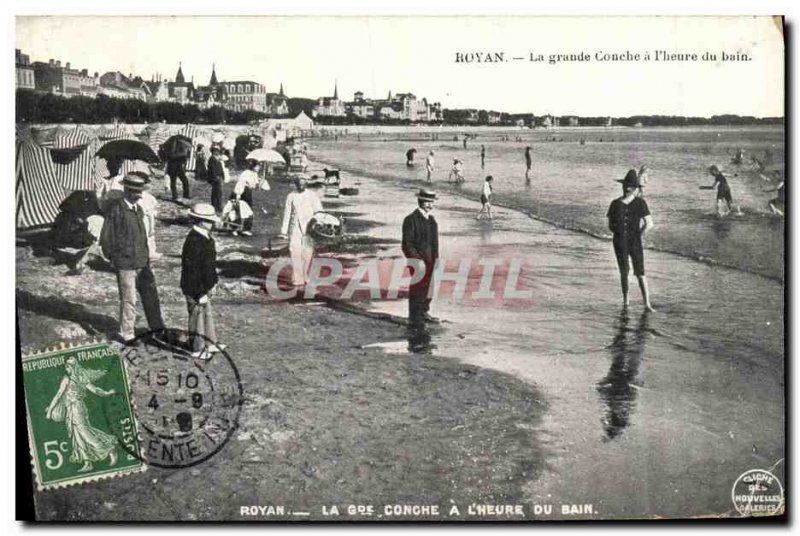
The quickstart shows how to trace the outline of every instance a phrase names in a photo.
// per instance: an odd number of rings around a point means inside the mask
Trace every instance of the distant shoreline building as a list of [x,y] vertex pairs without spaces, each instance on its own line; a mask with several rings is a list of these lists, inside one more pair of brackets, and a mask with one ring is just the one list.
[[273,116],[288,116],[289,112],[288,99],[284,92],[283,83],[280,83],[279,93],[267,93],[267,113]]
[[30,59],[28,55],[22,53],[20,49],[15,49],[15,61],[16,83],[16,88],[29,89],[35,89],[35,74],[33,66],[30,63]]
[[143,101],[147,99],[147,92],[142,86],[144,82],[141,78],[135,78],[130,74],[127,76],[118,71],[104,73],[99,79],[99,83],[96,90],[96,94],[100,94],[115,98],[126,99],[138,99]]
[[239,111],[252,110],[260,112],[266,112],[267,108],[267,96],[265,87],[259,83],[251,80],[235,80],[222,82],[221,85],[224,89],[223,106],[228,109],[235,111]]
[[[69,61],[62,65],[60,60],[51,59],[47,62],[31,62],[29,56],[15,48],[16,88],[49,93],[66,97],[79,96],[95,97],[99,95],[122,99],[137,99],[149,103],[171,102],[183,105],[194,104],[204,110],[216,106],[236,112],[251,110],[275,117],[288,117],[290,113],[289,100],[281,82],[278,93],[268,92],[263,84],[253,80],[218,80],[215,63],[208,84],[195,86],[193,78],[187,81],[180,61],[174,80],[162,79],[160,75],[153,75],[149,81],[137,76],[116,71],[90,75],[87,69],[72,69]],[[338,80],[334,85],[333,96],[319,97],[312,111],[312,117],[346,117],[350,115],[366,120],[405,120],[413,123],[442,122],[444,116],[441,103],[429,103],[426,98],[419,99],[412,93],[388,93],[387,99],[367,99],[361,91],[355,92],[353,101],[345,102],[338,97]],[[499,122],[500,113],[493,117],[492,122]]]
[[357,90],[353,96],[353,100],[345,102],[338,98],[338,81],[334,87],[334,93],[332,97],[319,97],[311,115],[315,117],[341,117],[352,116],[367,120],[406,120],[412,122],[433,122],[442,120],[442,109],[440,103],[429,104],[426,98],[419,99],[412,93],[398,93],[393,96],[390,90],[386,99],[373,99],[365,98],[363,92]]
[[34,73],[34,89],[36,90],[69,97],[76,96],[93,96],[97,94],[98,81],[97,73],[93,76],[89,74],[87,69],[79,70],[71,68],[70,62],[66,62],[63,68],[60,60],[49,59],[48,63],[42,62],[34,62],[32,66]]
[[338,82],[335,82],[334,91],[332,98],[326,96],[317,98],[317,105],[313,108],[312,113],[313,117],[327,116],[332,117],[342,117],[346,116],[346,111],[344,102],[339,99],[338,94]]

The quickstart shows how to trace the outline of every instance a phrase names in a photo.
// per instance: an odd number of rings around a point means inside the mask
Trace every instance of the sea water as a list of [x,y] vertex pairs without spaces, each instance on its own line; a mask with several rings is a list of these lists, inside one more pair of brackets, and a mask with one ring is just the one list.
[[[522,210],[555,225],[609,237],[605,216],[609,203],[622,192],[619,184],[613,181],[622,179],[628,170],[646,163],[651,169],[644,193],[656,226],[647,238],[645,246],[782,280],[784,276],[784,218],[772,215],[767,202],[777,194],[767,191],[779,183],[765,181],[751,157],[757,158],[769,170],[784,171],[784,130],[781,126],[715,127],[533,130],[507,131],[480,130],[476,139],[469,139],[465,150],[461,133],[442,132],[434,142],[428,133],[362,135],[359,142],[352,136],[340,136],[338,142],[310,140],[314,157],[372,175],[418,187],[425,179],[425,157],[433,149],[436,166],[432,187],[441,190],[455,190],[478,200],[485,176],[493,175],[494,202]],[[716,216],[716,192],[698,187],[714,183],[707,170],[712,163],[722,167],[731,187],[736,211],[723,219]],[[466,182],[458,187],[446,181],[454,158],[463,159]],[[524,149],[531,146],[533,163],[530,183],[526,183]],[[405,152],[416,147],[416,166],[406,167]],[[732,163],[739,149],[745,153],[742,165]],[[486,148],[485,166],[481,168],[480,145]]]

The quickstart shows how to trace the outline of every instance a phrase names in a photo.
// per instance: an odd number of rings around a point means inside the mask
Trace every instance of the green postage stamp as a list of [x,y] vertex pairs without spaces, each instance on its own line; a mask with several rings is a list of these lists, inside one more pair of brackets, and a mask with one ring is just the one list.
[[120,356],[105,342],[50,351],[24,356],[22,362],[28,427],[32,461],[39,490],[50,489],[142,471],[146,467],[139,453],[136,422],[130,399],[128,377]]

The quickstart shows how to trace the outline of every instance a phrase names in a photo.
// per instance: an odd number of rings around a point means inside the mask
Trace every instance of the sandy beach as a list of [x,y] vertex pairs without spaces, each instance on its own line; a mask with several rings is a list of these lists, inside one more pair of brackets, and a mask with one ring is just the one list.
[[[647,263],[658,314],[644,315],[635,293],[628,313],[620,309],[615,266],[608,241],[532,219],[526,213],[500,206],[494,222],[473,220],[480,205],[467,187],[460,191],[440,182],[437,209],[444,257],[520,259],[520,285],[533,291],[529,301],[457,300],[445,294],[432,308],[446,322],[432,331],[427,352],[411,354],[404,324],[406,300],[338,300],[340,287],[321,288],[317,300],[279,301],[263,292],[263,278],[276,257],[261,251],[278,229],[288,184],[272,180],[272,191],[256,193],[255,236],[249,240],[222,234],[218,239],[220,284],[215,300],[218,330],[242,376],[245,398],[239,430],[220,453],[200,466],[182,470],[150,469],[145,473],[86,486],[35,494],[40,519],[105,520],[242,519],[239,505],[285,505],[308,511],[312,519],[325,519],[322,505],[372,504],[381,520],[387,504],[459,505],[463,520],[499,519],[491,515],[466,517],[469,504],[523,504],[525,518],[640,518],[733,515],[729,489],[737,477],[752,466],[770,468],[783,479],[783,285],[774,279],[662,252],[649,252]],[[110,336],[116,328],[117,292],[113,274],[99,262],[81,276],[70,278],[33,236],[17,246],[17,304],[23,353],[55,340],[74,342]],[[325,209],[346,217],[346,239],[319,247],[319,255],[345,261],[347,275],[360,260],[399,258],[400,221],[414,206],[413,194],[423,181],[390,172],[363,173],[363,152],[322,140],[312,140],[313,170],[334,163],[344,171],[344,185],[360,187],[359,196],[324,199]],[[184,328],[187,313],[179,288],[180,246],[188,229],[186,207],[170,202],[158,183],[152,189],[161,200],[157,231],[162,259],[153,262],[166,323]],[[207,199],[209,185],[192,181],[194,198]],[[586,505],[589,510],[562,513],[562,505]],[[549,515],[534,513],[534,505],[552,507]]]

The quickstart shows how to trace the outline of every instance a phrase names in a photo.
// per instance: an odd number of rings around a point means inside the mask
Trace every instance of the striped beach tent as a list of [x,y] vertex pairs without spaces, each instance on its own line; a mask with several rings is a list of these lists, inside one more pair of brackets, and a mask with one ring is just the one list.
[[59,149],[74,148],[80,146],[87,146],[92,142],[93,138],[85,130],[79,127],[73,129],[61,128],[58,129],[53,139],[53,148]]
[[168,127],[161,123],[151,123],[144,129],[141,141],[148,144],[153,151],[157,153],[161,144],[162,144],[168,139],[170,135]]
[[154,152],[158,153],[160,147],[170,136],[169,132],[166,128],[162,128],[157,130],[150,132],[146,140],[142,140],[149,145]]
[[118,123],[114,124],[101,126],[97,134],[99,139],[109,141],[119,139],[130,139],[134,140],[137,139],[130,126],[123,123]]
[[187,124],[175,133],[177,134],[184,135],[191,139],[193,143],[193,147],[186,165],[187,171],[194,171],[196,163],[196,152],[194,147],[197,138],[201,137],[201,130],[195,125],[191,124]]
[[18,138],[16,142],[16,163],[15,167],[16,191],[16,228],[23,229],[51,224],[57,215],[59,205],[65,196],[64,189],[56,176],[48,149],[40,146],[29,139]]
[[98,177],[97,166],[99,159],[95,155],[102,143],[97,140],[91,140],[89,144],[84,148],[77,158],[70,162],[64,164],[54,163],[56,175],[64,189],[68,192],[79,190],[94,190],[98,188],[100,184],[100,177]]

